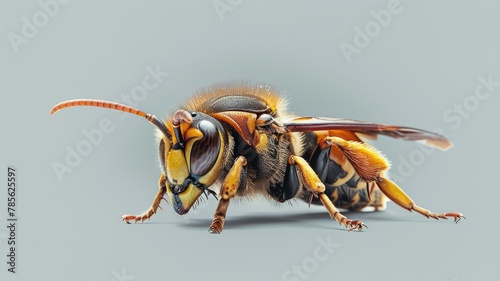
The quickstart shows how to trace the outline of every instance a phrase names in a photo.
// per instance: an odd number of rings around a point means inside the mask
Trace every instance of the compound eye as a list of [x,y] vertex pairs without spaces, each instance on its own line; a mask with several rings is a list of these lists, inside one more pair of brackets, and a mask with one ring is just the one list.
[[197,124],[197,128],[203,133],[203,137],[193,143],[191,150],[190,161],[190,169],[192,174],[196,176],[200,177],[208,173],[212,169],[216,162],[219,154],[221,145],[220,142],[220,136],[218,131],[215,125],[211,122],[206,120],[202,120]]

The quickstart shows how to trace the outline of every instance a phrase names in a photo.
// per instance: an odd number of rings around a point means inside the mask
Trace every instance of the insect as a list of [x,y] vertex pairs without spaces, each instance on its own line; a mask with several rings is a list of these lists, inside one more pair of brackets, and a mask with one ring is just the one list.
[[127,223],[150,219],[167,195],[175,212],[181,215],[186,214],[204,193],[207,198],[212,195],[219,200],[209,232],[218,233],[222,232],[230,200],[237,197],[250,197],[259,195],[281,203],[294,199],[301,199],[311,204],[323,205],[331,217],[349,230],[361,230],[366,226],[361,220],[352,220],[343,215],[337,208],[359,211],[364,209],[381,210],[385,208],[387,199],[410,211],[415,211],[429,218],[440,219],[454,218],[455,222],[465,217],[459,212],[435,213],[419,206],[398,186],[387,177],[389,166],[387,159],[376,149],[362,140],[375,139],[378,134],[406,140],[420,141],[426,145],[446,150],[453,144],[443,136],[430,132],[413,128],[372,123],[337,118],[297,117],[286,112],[286,101],[275,91],[267,86],[241,84],[219,86],[201,91],[173,113],[171,118],[163,121],[155,116],[125,105],[106,101],[84,99],[62,102],[52,108],[51,114],[65,108],[76,106],[93,106],[123,111],[143,117],[157,128],[157,139],[161,172],[158,191],[149,209],[141,215],[125,215],[121,218]]

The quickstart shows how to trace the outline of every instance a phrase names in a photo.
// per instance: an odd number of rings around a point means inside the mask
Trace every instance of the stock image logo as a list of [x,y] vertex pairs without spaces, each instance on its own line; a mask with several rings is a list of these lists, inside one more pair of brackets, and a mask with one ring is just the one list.
[[356,26],[353,28],[355,33],[352,43],[341,42],[339,46],[348,64],[352,62],[352,56],[356,54],[357,55],[361,53],[363,49],[369,46],[373,39],[379,36],[383,29],[390,25],[394,17],[403,11],[403,6],[399,0],[390,0],[387,4],[387,8],[377,11],[372,10],[370,13],[372,20],[368,21],[363,27]]
[[235,8],[236,8],[242,4],[243,0],[214,0],[212,4],[215,11],[220,21],[224,21],[229,12],[230,13],[234,12]]
[[14,52],[17,54],[20,52],[20,47],[27,44],[37,36],[42,29],[48,25],[50,21],[58,15],[65,7],[71,0],[38,0],[39,9],[30,17],[25,17],[27,16],[21,18],[22,25],[19,32],[10,31],[7,35],[8,39]]
[[330,234],[326,239],[319,237],[316,240],[318,245],[313,249],[313,253],[311,255],[304,258],[302,260],[298,265],[294,264],[290,269],[282,273],[281,280],[284,281],[294,281],[307,280],[323,263],[327,261],[330,257],[340,246],[340,244],[334,243]]
[[136,280],[136,276],[132,275],[127,273],[125,268],[122,268],[120,272],[115,269],[112,270],[111,273],[113,277],[109,280],[112,281],[132,281]]
[[[110,118],[106,117],[100,120],[96,127],[89,130],[83,129],[81,132],[84,137],[73,146],[69,145],[65,146],[66,155],[63,161],[54,161],[50,164],[59,182],[63,182],[65,174],[72,173],[82,164],[83,160],[93,152],[94,148],[100,145],[107,135],[111,134],[116,128],[115,124],[119,121],[125,120],[129,115],[125,113],[118,117],[117,121]],[[169,73],[161,70],[159,64],[154,67],[148,65],[145,69],[146,73],[141,80],[142,83],[133,87],[129,93],[120,95],[119,100],[123,103],[132,106],[136,106],[147,98],[148,94],[158,88],[161,83],[169,76]]]

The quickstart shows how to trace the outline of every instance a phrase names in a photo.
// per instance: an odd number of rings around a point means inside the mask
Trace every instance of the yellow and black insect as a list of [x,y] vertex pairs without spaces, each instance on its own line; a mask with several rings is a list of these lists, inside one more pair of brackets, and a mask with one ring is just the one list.
[[323,204],[331,217],[350,230],[360,230],[367,225],[360,221],[348,219],[338,211],[337,207],[357,211],[364,209],[380,210],[385,209],[387,198],[409,211],[415,211],[429,218],[440,219],[454,218],[456,223],[464,216],[459,212],[434,213],[415,204],[409,196],[385,175],[390,166],[381,152],[361,140],[376,138],[377,134],[408,140],[418,140],[427,145],[446,150],[453,144],[441,135],[413,128],[370,123],[336,118],[296,117],[286,112],[286,102],[277,93],[267,86],[237,85],[228,85],[206,90],[196,95],[164,122],[155,116],[127,106],[111,102],[85,99],[62,102],[53,107],[51,114],[68,107],[79,106],[102,107],[127,112],[144,117],[157,128],[157,135],[161,168],[158,191],[149,209],[141,215],[123,215],[123,221],[143,221],[155,214],[166,193],[176,213],[185,215],[202,194],[211,194],[219,200],[213,221],[209,228],[210,233],[218,233],[222,231],[229,203],[232,198],[260,195],[278,202],[283,202],[297,198],[313,204]]

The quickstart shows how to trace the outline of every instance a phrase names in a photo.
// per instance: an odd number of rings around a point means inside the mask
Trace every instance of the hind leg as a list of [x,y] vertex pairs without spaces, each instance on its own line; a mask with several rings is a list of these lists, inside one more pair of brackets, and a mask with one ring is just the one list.
[[381,178],[377,184],[381,191],[389,198],[394,202],[400,206],[410,211],[415,211],[423,215],[428,218],[441,219],[454,218],[455,224],[463,218],[465,218],[462,214],[458,212],[440,213],[435,213],[430,211],[415,204],[413,200],[398,186],[393,182],[385,178]]

